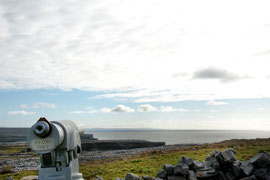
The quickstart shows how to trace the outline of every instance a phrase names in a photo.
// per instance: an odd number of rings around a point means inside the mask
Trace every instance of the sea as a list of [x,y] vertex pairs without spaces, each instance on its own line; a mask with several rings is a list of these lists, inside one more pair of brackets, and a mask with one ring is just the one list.
[[266,138],[270,138],[270,131],[243,130],[123,130],[106,130],[102,131],[102,130],[95,131],[91,130],[86,130],[86,133],[94,134],[94,137],[100,140],[136,140],[145,140],[157,142],[164,142],[168,145],[181,144],[196,144],[211,143],[234,139],[245,139]]

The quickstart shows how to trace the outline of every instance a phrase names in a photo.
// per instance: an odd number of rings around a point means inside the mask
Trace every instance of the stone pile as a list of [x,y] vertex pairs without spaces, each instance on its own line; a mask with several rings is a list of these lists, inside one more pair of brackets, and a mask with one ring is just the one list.
[[141,178],[129,172],[124,179],[117,178],[114,180],[162,180],[225,180],[263,180],[270,180],[270,154],[261,151],[254,157],[249,160],[241,162],[236,158],[234,149],[227,149],[221,152],[216,150],[206,157],[204,162],[193,160],[190,158],[183,156],[177,165],[164,164],[164,168],[157,172],[156,179],[148,176],[143,176]]

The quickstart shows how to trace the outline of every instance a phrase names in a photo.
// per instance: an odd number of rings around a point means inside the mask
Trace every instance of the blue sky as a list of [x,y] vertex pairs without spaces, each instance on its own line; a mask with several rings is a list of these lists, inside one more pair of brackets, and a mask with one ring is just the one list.
[[266,129],[269,125],[268,118],[270,114],[266,107],[270,107],[270,99],[266,98],[254,99],[229,99],[204,101],[206,100],[196,101],[168,102],[140,103],[127,101],[128,100],[95,99],[101,93],[76,90],[65,91],[52,89],[40,89],[38,90],[26,90],[22,91],[15,90],[11,91],[1,90],[0,95],[1,100],[0,109],[1,126],[8,127],[29,127],[40,117],[45,117],[50,120],[57,120],[70,119],[83,126],[89,128],[153,128],[176,129]]
[[100,0],[85,1],[21,0],[5,0],[0,3],[0,126],[9,127],[30,127],[39,117],[44,116],[51,120],[71,119],[87,128],[155,128],[178,129],[257,129],[266,130],[270,128],[269,116],[270,92],[270,14],[268,1],[231,1],[221,2],[209,0],[204,1],[152,0],[147,1],[117,0],[106,1]]

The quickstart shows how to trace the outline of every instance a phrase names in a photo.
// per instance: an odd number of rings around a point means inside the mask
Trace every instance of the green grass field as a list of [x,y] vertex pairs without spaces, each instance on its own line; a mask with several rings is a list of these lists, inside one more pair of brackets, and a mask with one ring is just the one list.
[[[192,158],[196,160],[204,161],[205,157],[214,149],[221,150],[228,148],[232,148],[236,151],[236,155],[239,160],[246,160],[257,154],[259,150],[263,150],[270,153],[270,139],[258,139],[254,140],[235,140],[227,141],[219,143],[203,145],[187,148],[189,149],[182,149],[171,151],[155,151],[144,153],[137,157],[118,159],[110,159],[106,160],[92,161],[81,163],[80,167],[80,171],[83,175],[84,179],[93,179],[97,175],[102,176],[106,180],[116,179],[114,177],[124,177],[126,173],[131,172],[140,176],[145,175],[149,175],[154,177],[158,171],[162,168],[164,164],[177,164],[179,160],[183,156],[187,156]],[[37,171],[24,171],[19,173],[14,173],[4,174],[0,175],[0,179],[5,180],[7,176],[12,176],[16,179],[19,179],[24,176],[37,174]]]

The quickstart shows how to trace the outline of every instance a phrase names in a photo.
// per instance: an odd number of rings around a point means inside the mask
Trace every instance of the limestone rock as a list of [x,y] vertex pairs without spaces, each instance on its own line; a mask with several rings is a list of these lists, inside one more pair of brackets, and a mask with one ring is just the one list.
[[182,157],[179,162],[179,163],[183,163],[189,166],[190,166],[194,163],[193,162],[192,158],[189,158],[185,156],[182,156]]
[[157,178],[166,179],[167,175],[167,171],[163,169],[159,171],[158,172],[156,176]]
[[96,180],[104,180],[101,176],[97,176],[93,179]]
[[265,167],[270,166],[270,155],[265,153],[259,153],[259,154],[252,158],[250,161],[253,165],[253,166],[258,167],[264,168]]
[[217,173],[216,169],[213,168],[209,166],[205,166],[203,169],[199,169],[196,173],[196,176],[199,178],[206,178],[213,177],[217,175]]
[[188,175],[189,173],[189,169],[188,165],[187,165],[183,163],[181,163],[177,164],[174,168],[173,173],[175,175]]
[[189,180],[197,180],[196,173],[194,171],[190,170],[189,173]]
[[208,160],[205,161],[205,165],[210,166],[214,168],[219,168],[219,164],[218,160],[214,157],[210,157],[206,159]]
[[244,174],[248,176],[251,175],[251,174],[254,169],[254,168],[250,161],[243,161],[241,164],[240,168],[243,170]]
[[267,169],[265,168],[260,168],[262,169],[257,169],[252,173],[257,177],[255,178],[262,179],[266,179],[267,177],[268,175],[269,177],[269,173],[267,176]]
[[217,150],[212,151],[206,158],[205,161],[209,161],[208,160],[216,157],[216,155],[220,152]]
[[183,176],[178,176],[172,175],[174,176],[168,176],[167,180],[185,180],[187,179]]
[[147,175],[143,175],[142,178],[144,180],[152,180],[152,177],[151,177]]
[[8,176],[6,180],[13,180],[15,179],[11,176],[9,176],[9,178]]
[[252,176],[246,177],[239,180],[257,180],[257,179],[254,175]]
[[223,151],[221,151],[221,156],[222,156],[225,163],[230,163],[230,164],[234,162],[235,161],[237,161],[237,159],[235,155],[235,151],[231,148],[229,149],[227,149]]
[[236,180],[237,178],[231,171],[227,171],[226,174],[226,178],[230,180]]
[[217,175],[217,180],[227,180],[226,176],[225,175],[222,171],[219,171]]
[[205,167],[205,163],[203,162],[201,162],[196,160],[192,162],[194,163],[193,164],[191,169],[195,171],[200,170],[198,169],[203,169]]
[[168,175],[172,175],[173,173],[174,166],[169,164],[165,164],[163,167],[164,170],[166,170]]
[[132,173],[127,173],[125,179],[126,180],[140,180],[140,177]]
[[231,170],[233,174],[235,177],[239,177],[240,176],[242,171],[240,167],[241,166],[241,162],[240,161],[237,161],[233,162],[233,163],[231,167]]

